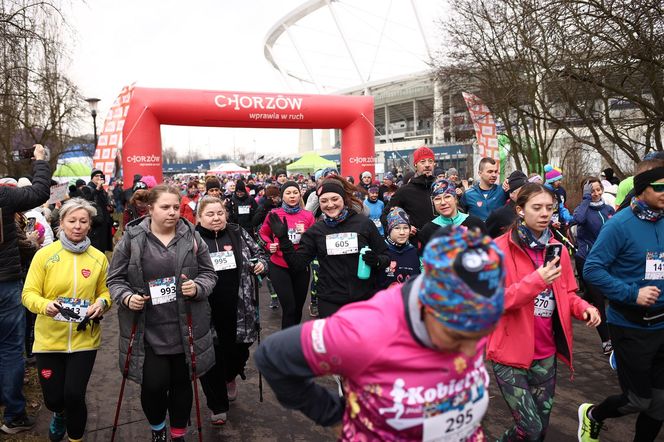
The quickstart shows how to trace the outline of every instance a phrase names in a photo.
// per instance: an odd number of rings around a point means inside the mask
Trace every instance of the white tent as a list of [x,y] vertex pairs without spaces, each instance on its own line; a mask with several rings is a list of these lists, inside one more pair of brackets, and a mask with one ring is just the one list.
[[224,175],[245,174],[245,175],[250,173],[250,170],[242,167],[232,162],[223,163],[209,170],[207,174]]

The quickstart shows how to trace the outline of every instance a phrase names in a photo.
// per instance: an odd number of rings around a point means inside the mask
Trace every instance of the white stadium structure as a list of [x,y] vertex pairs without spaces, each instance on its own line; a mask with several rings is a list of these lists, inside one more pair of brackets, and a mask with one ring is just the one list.
[[[407,172],[411,151],[425,143],[433,149],[440,168],[456,167],[462,176],[471,174],[467,164],[474,136],[472,124],[460,95],[442,98],[430,70],[431,62],[439,45],[439,20],[444,12],[444,2],[420,0],[308,0],[279,20],[267,32],[264,42],[264,57],[280,73],[290,91],[301,93],[372,95],[375,101],[374,121],[375,125],[376,173],[394,169]],[[325,157],[339,162],[339,132],[301,130],[299,152],[315,149]]]

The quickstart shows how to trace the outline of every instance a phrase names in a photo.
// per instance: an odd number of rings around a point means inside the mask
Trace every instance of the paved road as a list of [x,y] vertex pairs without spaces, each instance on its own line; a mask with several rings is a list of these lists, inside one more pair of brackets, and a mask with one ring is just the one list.
[[[264,403],[258,401],[258,375],[251,361],[247,371],[248,381],[239,383],[239,399],[231,405],[228,424],[221,428],[213,428],[206,422],[210,415],[203,402],[202,411],[204,418],[203,435],[205,441],[311,441],[322,442],[335,440],[331,431],[314,425],[297,413],[285,410],[278,404],[268,386],[264,390]],[[559,371],[556,397],[547,441],[576,441],[577,422],[576,411],[580,402],[601,400],[605,395],[618,392],[617,378],[608,366],[607,359],[600,352],[599,339],[595,331],[587,328],[579,322],[575,326],[575,369],[574,382],[570,382],[570,371],[563,365]],[[114,311],[107,315],[104,326],[103,347],[99,353],[88,389],[87,398],[89,414],[86,441],[106,441],[110,439],[115,407],[121,380],[117,359],[117,322]],[[121,414],[117,440],[138,442],[149,440],[150,431],[140,406],[138,385],[128,382]],[[492,382],[490,407],[484,423],[489,440],[494,440],[513,422],[503,400]],[[608,427],[602,434],[602,442],[624,442],[632,440],[634,417],[609,421]],[[20,437],[0,436],[0,440],[45,440],[50,414],[43,408],[38,415],[38,422],[33,431]],[[266,307],[270,299],[264,289],[261,293],[264,336],[277,330],[280,323],[280,311],[271,311]],[[191,433],[187,439],[192,442],[198,439]],[[192,422],[195,427],[195,413],[192,413]],[[658,439],[664,441],[664,434]]]

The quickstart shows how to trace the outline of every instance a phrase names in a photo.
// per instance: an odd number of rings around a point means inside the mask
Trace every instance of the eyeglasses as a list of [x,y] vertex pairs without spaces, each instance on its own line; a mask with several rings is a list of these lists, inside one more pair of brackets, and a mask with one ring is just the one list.
[[656,183],[651,183],[649,184],[652,188],[654,192],[659,193],[660,193],[664,192],[664,183],[660,182],[654,182]]

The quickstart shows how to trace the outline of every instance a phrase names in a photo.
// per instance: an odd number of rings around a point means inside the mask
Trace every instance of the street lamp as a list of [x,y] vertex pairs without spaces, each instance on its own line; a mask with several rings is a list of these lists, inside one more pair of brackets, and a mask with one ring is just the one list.
[[96,98],[89,98],[85,100],[88,103],[91,115],[93,119],[94,140],[94,144],[95,148],[96,148],[98,140],[97,133],[96,119],[97,113],[97,106],[100,99]]

